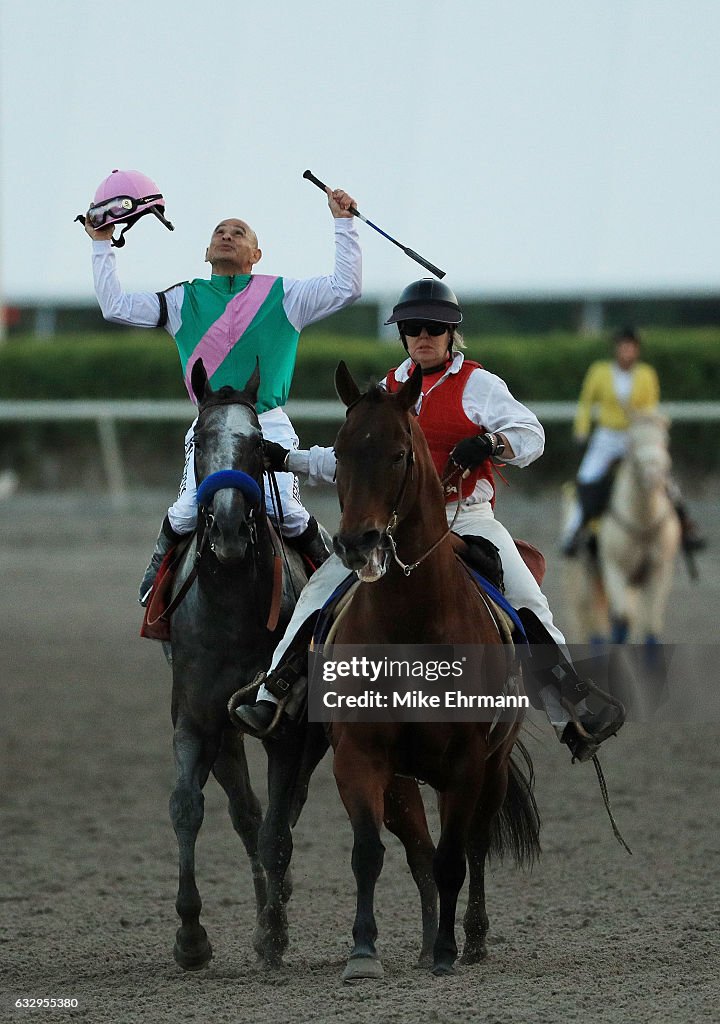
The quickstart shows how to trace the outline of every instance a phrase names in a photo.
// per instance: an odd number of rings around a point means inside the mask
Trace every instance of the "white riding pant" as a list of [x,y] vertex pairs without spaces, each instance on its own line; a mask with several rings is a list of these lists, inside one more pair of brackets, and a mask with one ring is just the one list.
[[[168,517],[171,527],[179,534],[187,534],[195,529],[197,521],[197,489],[194,470],[194,433],[196,418],[185,436],[185,462],[178,497],[168,510]],[[302,534],[307,527],[310,516],[300,501],[298,478],[292,473],[275,473],[284,518],[281,530],[284,536],[293,537]],[[299,440],[289,419],[283,409],[277,408],[260,414],[259,420],[263,435],[267,439],[282,445],[285,449],[298,449]],[[265,499],[269,516],[275,523],[274,498],[269,488],[269,478],[265,474]]]
[[598,427],[592,435],[578,471],[577,480],[581,483],[590,483],[600,480],[608,470],[614,461],[624,458],[627,448],[627,431]]
[[[624,458],[627,448],[627,432],[623,430],[615,430],[604,427],[597,427],[591,437],[577,474],[577,483],[591,483],[601,480],[615,461]],[[582,525],[583,511],[580,502],[576,500],[563,527],[563,541],[573,538]]]
[[[512,607],[529,607],[538,617],[555,641],[562,646],[567,657],[564,636],[555,624],[546,598],[523,560],[510,534],[495,517],[488,501],[473,504],[463,503],[453,525],[453,531],[460,535],[484,536],[498,548],[503,566],[505,594]],[[273,654],[270,670],[278,666],[300,627],[310,615],[320,610],[340,582],[348,575],[348,570],[334,553],[312,576],[303,590],[284,635]],[[257,699],[277,703],[277,699],[262,684]],[[448,524],[452,521],[457,505],[447,505]]]

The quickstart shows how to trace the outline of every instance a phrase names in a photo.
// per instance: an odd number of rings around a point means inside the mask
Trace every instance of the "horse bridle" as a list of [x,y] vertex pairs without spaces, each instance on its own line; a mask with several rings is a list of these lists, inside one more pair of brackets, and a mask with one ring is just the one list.
[[[248,502],[248,510],[246,516],[253,562],[253,571],[256,581],[258,576],[257,527],[257,512],[268,515],[264,488],[251,475],[239,470],[219,470],[205,478],[197,489],[197,499],[198,509],[203,521],[203,531],[198,531],[199,537],[190,582],[195,578],[200,560],[204,551],[207,538],[214,521],[214,514],[208,506],[217,491],[231,486],[241,492]],[[278,526],[283,523],[283,512],[278,485],[273,471],[266,470],[269,476],[272,501]],[[282,535],[279,529],[270,533],[271,540],[276,560],[278,556],[275,540],[276,533],[293,591],[295,588]],[[256,406],[245,400],[212,400],[208,405],[238,405],[250,410],[257,417]],[[214,544],[210,543],[209,549],[214,552]]]
[[415,561],[411,563],[405,563],[399,558],[394,534],[399,522],[398,515],[407,486],[408,480],[412,479],[415,462],[411,431],[410,440],[410,449],[405,472],[398,496],[394,504],[394,508],[384,532],[389,541],[394,560],[401,569],[406,577],[410,576],[413,571],[429,557],[450,534],[460,507],[460,499],[452,521],[445,532],[428,550]]

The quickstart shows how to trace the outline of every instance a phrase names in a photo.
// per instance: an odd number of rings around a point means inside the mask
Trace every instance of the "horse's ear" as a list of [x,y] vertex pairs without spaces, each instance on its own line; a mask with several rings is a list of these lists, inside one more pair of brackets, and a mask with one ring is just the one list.
[[414,407],[419,399],[422,387],[422,368],[418,364],[409,378],[402,386],[396,394],[396,398],[403,409],[408,410]]
[[196,398],[200,404],[205,397],[212,390],[209,383],[202,358],[198,358],[193,365],[191,372],[191,385]]
[[340,361],[335,373],[335,386],[338,396],[347,408],[360,397],[361,393],[344,361]]
[[256,356],[256,362],[255,369],[246,383],[243,390],[249,397],[253,404],[256,404],[258,392],[260,384],[260,372],[259,357]]

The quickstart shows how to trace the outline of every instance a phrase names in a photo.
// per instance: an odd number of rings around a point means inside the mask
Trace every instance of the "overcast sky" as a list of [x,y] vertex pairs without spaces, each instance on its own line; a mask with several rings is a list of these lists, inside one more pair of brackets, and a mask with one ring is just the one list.
[[[125,288],[152,290],[207,272],[203,257],[211,228],[225,216],[242,216],[256,229],[265,255],[257,270],[300,278],[328,271],[332,263],[332,222],[320,192],[300,177],[305,168],[356,196],[360,210],[394,236],[447,271],[447,280],[462,296],[648,290],[720,290],[718,191],[720,180],[720,2],[716,0],[406,0],[214,2],[190,5],[168,0],[126,0],[122,3],[1,0],[2,91],[0,283],[8,301],[92,297],[88,239],[72,218],[86,209],[98,184],[113,168],[137,168],[156,180],[165,196],[173,235],[151,217],[134,227],[119,258]],[[366,294],[388,297],[425,271],[361,223]]]

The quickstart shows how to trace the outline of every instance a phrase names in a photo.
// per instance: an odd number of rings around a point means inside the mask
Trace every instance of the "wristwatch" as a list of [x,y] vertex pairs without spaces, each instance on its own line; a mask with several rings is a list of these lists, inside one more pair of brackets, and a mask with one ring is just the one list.
[[492,458],[502,455],[506,447],[504,443],[500,438],[500,436],[494,433],[488,433],[487,435],[491,440],[493,446],[492,453]]

